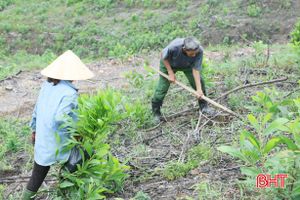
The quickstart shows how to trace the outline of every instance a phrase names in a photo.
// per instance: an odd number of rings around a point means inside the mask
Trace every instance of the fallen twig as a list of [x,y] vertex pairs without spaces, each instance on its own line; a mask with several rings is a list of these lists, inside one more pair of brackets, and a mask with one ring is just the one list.
[[177,127],[178,130],[183,127],[190,123],[191,122],[185,122],[183,123]]
[[155,139],[163,135],[163,133],[159,133],[161,134],[158,134],[150,138],[146,139],[143,140],[143,143],[147,143],[146,144]]
[[146,132],[148,132],[154,130],[160,126],[163,122],[161,121],[160,123],[155,126],[148,129],[143,130]]
[[262,82],[251,84],[242,85],[235,88],[229,91],[228,91],[217,98],[214,100],[217,101],[229,95],[230,94],[239,90],[251,87],[262,85],[269,84],[273,83],[286,81],[289,78],[285,77],[284,78],[276,79],[269,81]]
[[153,156],[143,157],[132,157],[132,159],[144,160],[145,159],[163,159],[164,158],[169,154],[170,150],[168,150],[165,154],[157,156]]
[[14,74],[10,76],[0,80],[0,82],[2,82],[6,80],[11,79],[17,76],[23,72],[24,71],[20,70],[18,71]]
[[[189,130],[187,138],[184,144],[183,145],[178,161],[179,162],[183,162],[184,160],[184,153],[185,153],[187,149],[187,145],[190,139],[190,132]],[[201,122],[202,116],[203,113],[200,110],[199,112],[199,116],[198,121],[196,127],[193,132],[193,135],[195,135],[195,134],[198,130]]]
[[112,77],[114,78],[106,79],[92,79],[84,80],[82,81],[88,82],[94,84],[98,84],[98,82],[102,82],[103,84],[103,82],[107,83],[113,80],[120,79],[120,77]]
[[212,118],[208,118],[206,122],[202,124],[200,128],[198,129],[200,130],[208,123],[211,121],[213,120],[211,119],[213,119],[222,113],[222,111],[219,112],[211,117]]
[[[168,118],[172,118],[177,117],[191,111],[194,111],[198,109],[197,107],[192,107],[194,108],[189,108],[182,111],[177,112],[177,113],[172,114],[168,116],[166,117]],[[229,91],[225,93],[221,96],[213,100],[217,101],[229,95],[230,93],[234,92],[236,92],[231,90],[232,92]],[[283,83],[286,83],[294,85],[298,85],[298,83],[296,82],[290,81],[286,81]],[[239,88],[239,90],[242,89],[246,88],[244,86],[243,88]],[[242,85],[245,86],[247,85]],[[239,87],[241,87],[240,85]],[[296,92],[295,90],[294,92]]]
[[299,83],[297,82],[291,81],[287,81],[284,83],[288,83],[294,85],[299,85]]
[[290,92],[286,95],[282,98],[287,98],[288,97],[294,93],[298,91],[300,91],[300,88],[297,89]]
[[240,167],[244,167],[246,165],[238,165],[240,166],[229,167],[231,168],[225,168],[219,169],[216,171],[227,171],[240,168]]
[[196,133],[199,133],[199,128],[201,121],[203,113],[200,111],[199,110],[199,114],[198,121],[196,127],[193,132],[193,134],[195,137],[197,141],[197,142],[201,140],[199,139],[201,139],[203,138],[199,138],[198,134]]
[[188,131],[188,135],[182,147],[182,149],[179,157],[178,162],[183,162],[184,160],[184,153],[186,152],[187,148],[187,144],[189,143],[190,135],[190,133],[192,132]]
[[[170,126],[170,127],[174,132],[172,133],[179,133],[178,130],[179,129],[174,128],[172,124],[167,120],[163,113],[162,113],[164,120],[165,118],[165,123]],[[175,135],[173,134],[173,136],[177,136]],[[179,140],[180,142],[182,141],[180,140]]]
[[192,111],[199,109],[200,108],[194,107],[196,108],[192,107],[194,108],[189,108],[184,110],[170,115],[166,117],[168,119],[176,117],[181,115],[187,112]]
[[194,131],[199,130],[200,122],[201,124],[202,114],[203,114],[200,110],[199,112],[199,116],[198,121],[196,127]]
[[218,136],[214,139],[215,140],[211,142],[210,145],[211,147],[215,145],[215,143],[222,137]]
[[203,123],[199,129],[200,133],[200,138],[202,138],[202,130],[206,124],[207,124],[213,119],[219,115],[222,111],[219,112],[212,117],[208,119],[208,120]]
[[[26,178],[14,178],[16,179],[6,178],[0,179],[0,184],[4,184],[19,183],[28,182],[30,177]],[[52,182],[57,181],[57,179],[46,179],[43,181]]]
[[10,177],[0,178],[0,182],[2,180],[9,180],[22,179],[28,179],[32,176],[12,176]]

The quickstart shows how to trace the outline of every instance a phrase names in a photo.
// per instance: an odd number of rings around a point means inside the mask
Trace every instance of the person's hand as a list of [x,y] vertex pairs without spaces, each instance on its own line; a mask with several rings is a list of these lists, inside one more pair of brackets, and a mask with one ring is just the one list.
[[197,93],[197,98],[200,99],[205,95],[203,94],[202,90],[198,90],[196,91]]
[[169,81],[172,83],[174,83],[176,79],[174,72],[170,72],[172,73],[169,73]]
[[31,140],[33,145],[35,144],[35,137],[36,133],[37,132],[33,131],[31,136]]

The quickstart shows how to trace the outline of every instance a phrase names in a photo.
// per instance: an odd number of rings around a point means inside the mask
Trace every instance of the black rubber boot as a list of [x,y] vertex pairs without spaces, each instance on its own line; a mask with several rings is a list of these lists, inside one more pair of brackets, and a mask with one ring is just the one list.
[[158,123],[160,122],[162,117],[161,110],[162,102],[152,102],[152,111],[155,122]]
[[201,99],[198,101],[199,105],[200,111],[202,111],[206,109],[207,109],[208,105],[207,107],[207,102],[205,100]]
[[204,114],[208,115],[213,116],[217,113],[216,112],[212,107],[209,107],[207,102],[203,100],[199,100],[199,105],[200,111]]

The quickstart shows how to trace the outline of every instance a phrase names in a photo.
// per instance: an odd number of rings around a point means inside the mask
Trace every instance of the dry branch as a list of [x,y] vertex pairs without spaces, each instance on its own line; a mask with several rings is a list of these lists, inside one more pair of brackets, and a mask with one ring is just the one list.
[[187,149],[187,145],[189,144],[190,137],[190,133],[191,133],[189,130],[188,135],[182,147],[182,149],[179,157],[178,162],[184,162],[184,155]]
[[24,71],[20,70],[18,71],[14,74],[10,76],[0,80],[0,82],[2,82],[6,80],[15,78],[16,77]]
[[238,169],[247,165],[238,165],[240,166],[236,166],[228,168],[224,168],[216,170],[216,171],[220,171],[218,172],[223,171],[228,171]]
[[269,81],[262,82],[250,84],[242,85],[235,88],[229,91],[228,91],[217,98],[214,100],[217,101],[229,95],[230,94],[239,90],[251,87],[262,85],[275,83],[280,82],[286,81],[289,78],[285,77],[284,78],[276,79]]
[[201,141],[199,140],[203,138],[199,138],[198,135],[200,129],[199,128],[201,121],[203,113],[200,111],[199,110],[199,114],[198,121],[196,127],[193,132],[193,133],[195,136],[197,141]]
[[185,112],[193,111],[199,109],[196,107],[192,107],[194,108],[189,108],[182,111],[180,111],[176,113],[172,114],[168,116],[165,117],[168,119],[169,119],[180,116],[181,115],[187,113]]
[[[225,93],[219,97],[213,100],[217,101],[227,96],[232,93],[245,88],[249,87],[253,87],[255,86],[267,84],[274,83],[273,81],[275,81],[273,80],[271,81],[263,82],[252,84],[253,85],[252,86],[248,86],[248,85],[252,85],[250,84],[241,86],[239,86],[236,88]],[[191,111],[197,110],[197,108],[188,108],[190,109],[186,109],[182,111],[172,114],[168,116],[167,117],[167,118],[171,118],[179,116]],[[290,81],[286,81],[282,83],[286,83],[294,85],[298,85],[298,83],[296,82]],[[296,90],[291,93],[298,91],[299,90]],[[243,86],[247,86],[247,87],[243,87]],[[279,82],[278,80],[277,82]],[[289,95],[291,95],[290,93]],[[238,90],[237,89],[238,87]]]
[[146,139],[145,139],[141,142],[146,144],[155,139],[159,137],[164,135],[165,134],[162,133],[158,134],[150,138]]
[[[0,184],[4,184],[17,183],[28,182],[30,178],[30,176],[14,176],[12,177],[1,178],[0,180]],[[48,178],[50,179],[46,179],[43,181],[57,181],[57,178]]]
[[201,126],[200,128],[199,126],[199,129],[200,133],[199,134],[201,139],[202,137],[202,131],[204,127],[205,126],[216,117],[220,114],[221,114],[222,111],[221,111],[219,112],[212,117],[208,119],[206,119],[208,120],[204,122]]
[[143,130],[146,132],[148,132],[154,130],[159,127],[162,123],[161,121],[159,124],[155,125],[155,126],[148,129]]
[[285,94],[284,98],[290,97],[289,96],[298,91],[300,91],[300,88],[297,89],[290,92],[286,95]]
[[196,127],[194,131],[195,132],[199,130],[200,122],[201,124],[202,114],[203,114],[200,110],[198,120]]
[[[207,118],[200,110],[199,114],[198,121],[196,126],[193,132],[192,132],[196,137],[198,136],[196,136],[199,131],[200,130],[210,121],[222,112],[222,111],[218,113],[211,118]],[[190,139],[190,132],[188,132],[188,135],[186,139],[184,144],[183,144],[181,152],[178,160],[179,162],[183,162],[184,160],[184,155],[188,148],[187,147],[189,143]],[[199,127],[201,123],[202,119],[202,115],[203,116],[208,119],[207,120],[207,121]],[[203,136],[199,137],[202,138],[202,137]]]

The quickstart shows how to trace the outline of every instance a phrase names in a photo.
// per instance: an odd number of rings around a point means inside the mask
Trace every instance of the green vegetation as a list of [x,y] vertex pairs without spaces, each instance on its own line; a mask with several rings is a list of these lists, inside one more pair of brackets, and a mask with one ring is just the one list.
[[184,176],[191,170],[197,167],[202,163],[207,160],[211,159],[211,151],[209,147],[206,145],[203,144],[195,146],[189,150],[186,162],[174,161],[170,161],[163,170],[163,176],[169,180],[173,180]]
[[218,184],[219,185],[213,185],[206,181],[201,182],[193,186],[198,193],[198,198],[199,200],[212,199],[217,199],[221,197],[222,195],[222,191],[223,187]]
[[294,44],[297,49],[300,49],[300,19],[297,24],[296,24],[294,29],[291,33],[291,40],[292,44]]
[[[134,157],[150,157],[151,147],[145,144],[139,144],[140,139],[145,137],[142,129],[151,127],[150,106],[150,101],[156,78],[150,70],[145,76],[134,71],[126,74],[131,87],[121,93],[111,90],[107,90],[91,96],[83,95],[80,100],[80,121],[73,131],[80,134],[84,138],[80,141],[74,140],[72,144],[79,144],[87,149],[102,153],[93,155],[91,159],[83,164],[75,174],[64,172],[57,195],[71,198],[101,198],[109,193],[114,192],[122,188],[126,169],[123,157],[120,162],[111,154],[123,146],[124,139],[138,144],[130,147],[130,151],[125,161],[135,162]],[[205,76],[209,83],[207,89],[217,88],[216,97],[224,90],[230,90],[243,82],[234,78],[246,65],[248,70],[255,70],[247,77],[249,81],[268,80],[280,75],[284,75],[286,70],[291,70],[296,73],[290,75],[291,80],[296,79],[300,71],[297,63],[299,59],[289,46],[275,45],[270,46],[272,56],[267,63],[272,69],[276,68],[275,72],[265,67],[267,45],[262,42],[254,42],[251,47],[254,52],[244,57],[232,58],[226,55],[232,54],[238,47],[231,47],[225,46],[211,47],[210,51],[216,51],[224,53],[224,58],[217,60],[207,60],[208,65],[205,69]],[[271,88],[264,93],[260,93],[254,97],[255,103],[249,99],[256,91],[245,91],[228,96],[231,108],[243,113],[252,112],[250,119],[256,119],[259,123],[264,117],[266,111],[273,113],[271,118],[268,122],[268,126],[286,121],[276,121],[277,116],[290,120],[283,125],[293,122],[293,116],[298,116],[295,101],[281,101],[283,96],[287,95],[290,91],[278,91]],[[298,168],[293,168],[293,151],[285,148],[280,142],[287,142],[294,137],[292,133],[278,139],[277,131],[273,137],[266,136],[262,133],[246,130],[249,132],[242,132],[241,146],[244,145],[251,150],[255,149],[251,144],[251,134],[257,139],[261,148],[259,160],[265,163],[264,167],[275,171],[280,168],[284,169],[296,179],[298,175],[293,172]],[[180,162],[169,160],[165,162],[165,168],[155,168],[156,173],[169,180],[176,181],[179,177],[187,176],[192,169],[199,168],[206,162],[210,160],[210,165],[217,161],[219,156],[212,156],[213,148],[203,142],[193,147],[187,152],[185,162]],[[171,113],[184,108],[186,102],[191,99],[191,96],[174,92],[177,88],[171,87],[165,103],[164,112]],[[221,195],[219,186],[225,190],[229,188],[221,184],[215,187],[209,182],[203,181],[193,187],[201,199],[208,197],[218,199]],[[176,136],[176,131],[167,124],[163,126],[171,145],[178,145],[184,135]],[[256,154],[249,153],[243,148],[247,156],[242,162],[249,164],[250,169],[246,168],[241,170],[253,181],[253,177],[248,174],[256,164]],[[235,141],[237,136],[233,133],[244,126],[233,121],[231,141]],[[215,126],[213,130],[225,140],[224,126]],[[282,163],[282,156],[284,151],[284,156],[291,155],[284,165],[278,163],[276,169],[269,166],[274,162]],[[224,88],[219,88],[214,84],[220,77],[224,77],[225,83]],[[154,177],[150,172],[145,172],[143,180],[140,176],[137,181],[146,181]],[[11,128],[15,122],[9,121],[3,125],[3,130],[9,130],[16,131]],[[101,162],[101,169],[106,168],[106,174],[99,173],[93,174],[100,169],[93,164]],[[278,193],[293,196],[292,191],[285,193],[275,191],[274,196]],[[184,77],[179,74],[178,79],[187,83]],[[211,142],[209,136],[204,136],[204,141]],[[13,141],[20,141],[21,136],[17,135]],[[276,155],[273,159],[267,159],[269,154]],[[289,96],[296,100],[297,92]],[[24,129],[28,138],[30,130]],[[256,75],[262,69],[267,72]],[[267,154],[263,154],[264,149],[269,149]],[[241,192],[248,191],[246,185]],[[262,127],[260,123],[260,131],[266,131]],[[285,59],[281,57],[282,53],[286,55]],[[275,148],[270,148],[273,144],[277,144]],[[210,131],[203,129],[205,134]],[[260,192],[262,197],[266,193]],[[11,137],[15,135],[10,133]],[[260,139],[259,135],[263,135]]]
[[76,172],[72,173],[65,171],[62,174],[63,178],[61,181],[60,186],[64,198],[75,199],[105,199],[105,194],[115,192],[121,190],[124,182],[127,175],[124,173],[127,168],[124,164],[119,163],[118,159],[110,153],[110,147],[107,141],[107,137],[114,129],[113,123],[117,123],[125,116],[120,113],[121,106],[120,108],[121,99],[119,94],[111,90],[107,90],[100,92],[94,96],[83,95],[79,100],[78,117],[78,121],[75,125],[73,121],[70,121],[70,124],[66,124],[67,127],[73,127],[70,131],[74,133],[72,137],[80,137],[79,141],[74,138],[69,146],[69,148],[79,145],[86,150],[90,157],[80,166]]
[[[110,89],[103,90],[96,95],[82,95],[80,99],[79,120],[78,124],[71,124],[74,135],[82,136],[80,141],[73,140],[68,148],[78,144],[92,153],[92,157],[81,165],[78,171],[72,174],[64,171],[59,183],[60,188],[52,187],[51,198],[103,198],[114,193],[124,187],[124,182],[130,173],[140,173],[136,177],[131,175],[127,180],[136,184],[144,183],[150,180],[158,181],[166,179],[172,184],[184,177],[189,177],[192,169],[200,169],[206,165],[223,168],[217,164],[225,155],[215,152],[216,145],[211,145],[217,135],[219,144],[227,143],[241,154],[245,153],[244,160],[231,160],[227,158],[226,162],[236,162],[247,165],[241,171],[247,175],[249,181],[241,184],[238,182],[227,185],[222,182],[218,182],[205,179],[192,187],[195,191],[195,195],[200,199],[210,198],[221,199],[223,192],[232,189],[236,190],[236,198],[245,197],[259,194],[263,199],[266,194],[262,191],[249,190],[255,172],[250,176],[251,170],[257,169],[257,163],[264,163],[263,169],[269,169],[277,173],[279,168],[284,170],[297,180],[298,174],[294,172],[298,169],[293,166],[295,152],[284,145],[291,140],[297,145],[294,139],[294,134],[285,131],[282,138],[279,130],[267,136],[263,135],[266,127],[278,124],[282,127],[294,122],[293,118],[298,117],[296,101],[300,93],[295,92],[288,94],[293,91],[286,85],[270,86],[262,92],[257,93],[260,88],[242,91],[229,95],[227,102],[232,109],[242,114],[252,113],[249,119],[258,121],[259,131],[254,126],[242,133],[239,131],[249,126],[235,120],[228,122],[203,127],[201,143],[192,146],[184,155],[184,161],[177,161],[179,155],[161,160],[155,161],[166,154],[163,144],[180,152],[187,133],[196,123],[197,113],[174,119],[161,125],[161,130],[162,135],[155,141],[148,140],[158,135],[161,131],[147,133],[147,129],[153,126],[150,110],[150,103],[157,78],[153,72],[146,67],[147,74],[142,74],[134,70],[125,74],[130,86],[119,91]],[[268,45],[261,41],[250,44],[251,52],[244,56],[232,56],[240,46],[221,45],[208,47],[209,51],[220,53],[219,59],[205,60],[204,74],[208,84],[208,91],[216,91],[209,97],[214,98],[247,80],[251,83],[277,78],[288,74],[291,82],[296,81],[300,70],[298,65],[299,59],[298,54],[290,47],[286,45],[272,45],[268,46],[273,55],[266,62]],[[163,112],[167,115],[189,108],[194,99],[192,96],[172,85],[164,103]],[[25,139],[18,133],[24,129],[24,136],[29,137],[30,133],[29,128],[23,128],[25,124],[18,123],[13,120],[3,120],[3,130],[8,130],[19,151],[32,155],[32,147],[28,144],[25,148],[17,142]],[[297,187],[293,187],[293,190],[288,190],[284,193],[274,189],[274,195],[288,195],[292,196]],[[251,134],[258,141],[260,148],[258,152],[252,144]],[[267,113],[273,113],[265,125],[261,124]],[[184,74],[178,74],[177,79],[187,84]],[[144,164],[144,161],[155,162],[149,166]],[[15,155],[14,151],[9,150],[5,155],[11,154]],[[129,169],[124,165],[128,164],[134,167]],[[146,193],[135,196],[143,196],[147,199]],[[293,183],[289,178],[289,189]],[[289,94],[288,99],[282,98]],[[282,161],[283,154],[286,162]],[[21,128],[14,129],[14,125]],[[293,90],[298,88],[293,85]],[[162,148],[158,153],[157,148]],[[249,153],[251,149],[255,153]],[[10,194],[10,198],[16,197]],[[277,146],[271,149],[272,145]],[[274,155],[271,160],[270,155]],[[266,148],[268,152],[264,153]]]
[[[2,48],[3,53],[8,54],[14,53],[20,49],[26,50],[28,53],[41,54],[47,49],[57,54],[67,49],[72,49],[82,57],[90,56],[94,57],[103,57],[107,56],[114,57],[124,57],[138,52],[143,49],[147,50],[155,48],[161,44],[165,44],[176,36],[182,36],[187,33],[182,25],[172,22],[181,15],[178,11],[172,14],[168,14],[164,20],[161,20],[160,15],[149,11],[141,15],[137,13],[128,14],[126,9],[134,9],[130,7],[126,8],[129,4],[123,5],[123,1],[69,1],[65,4],[58,0],[50,2],[46,1],[40,2],[38,7],[35,1],[30,1],[24,4],[20,1],[15,2],[16,6],[7,11],[11,15],[16,15],[12,20],[7,13],[1,15],[2,22],[0,25],[3,31]],[[120,7],[126,6],[120,14],[111,15],[111,10]],[[25,16],[31,24],[21,22],[28,21],[23,17],[25,10],[32,10],[33,12]],[[15,33],[14,40],[9,40],[9,33]],[[152,1],[144,1],[143,5],[152,4]],[[135,7],[140,3],[133,3]],[[33,17],[30,15],[37,15],[38,17]],[[121,14],[128,15],[123,17]],[[52,6],[57,7],[54,10]],[[35,24],[34,28],[31,23]]]
[[15,74],[21,71],[44,68],[46,63],[49,63],[55,59],[56,55],[51,52],[48,51],[41,55],[37,55],[29,54],[24,51],[18,51],[17,53],[12,56],[1,55],[1,52],[0,55],[0,59],[1,57],[0,64],[0,80],[2,80],[9,76],[13,74]]
[[141,191],[139,191],[132,200],[151,200],[151,198],[149,197],[150,196],[145,193]]
[[13,170],[14,168],[13,164],[17,161],[15,157],[11,157],[10,155],[14,155],[21,152],[28,151],[29,145],[29,140],[30,130],[28,126],[23,122],[25,121],[21,121],[11,118],[13,119],[1,119],[0,122],[0,146],[1,144],[0,153],[0,157],[1,161],[0,166],[0,172],[2,171],[6,171]]
[[[71,49],[82,58],[88,61],[108,57],[119,58],[123,59],[138,54],[146,54],[154,50],[159,50],[174,38],[189,35],[193,35],[199,38],[204,45],[220,43],[230,44],[245,40],[270,39],[263,36],[269,34],[270,30],[266,28],[271,24],[266,20],[261,21],[254,20],[250,22],[257,28],[258,33],[254,34],[245,29],[244,34],[238,37],[228,33],[236,28],[235,24],[239,23],[237,19],[244,16],[257,17],[265,14],[259,3],[252,3],[245,7],[242,0],[221,1],[217,0],[208,0],[198,3],[192,0],[177,1],[173,0],[145,0],[141,1],[127,0],[72,0],[64,1],[60,0],[46,1],[29,0],[25,2],[20,0],[1,0],[0,5],[0,51],[0,80],[20,70],[29,70],[35,68],[45,67],[54,56],[60,54],[66,50]],[[287,9],[294,9],[290,6],[290,1],[280,1],[271,4],[275,13],[276,7],[283,7]],[[278,30],[272,25],[273,30]],[[264,37],[256,37],[258,34]],[[279,12],[289,12],[284,10]]]
[[[270,91],[267,93],[258,92],[252,99],[258,104],[250,110],[254,113],[248,115],[248,119],[254,131],[243,130],[240,135],[240,143],[238,148],[231,146],[220,146],[218,149],[223,152],[227,153],[243,161],[246,165],[246,167],[241,167],[241,172],[246,175],[248,179],[245,182],[249,187],[255,183],[256,177],[259,174],[272,174],[273,176],[276,174],[288,174],[288,178],[285,184],[285,189],[271,187],[265,190],[258,190],[259,193],[272,195],[272,198],[279,198],[298,199],[300,196],[299,183],[300,173],[300,162],[299,158],[300,142],[300,99],[287,99],[280,101],[276,100],[275,97],[269,95]],[[254,114],[258,115],[255,118]]]
[[5,8],[14,2],[14,0],[1,0],[0,3],[0,11],[4,10]]
[[63,171],[62,176],[63,177],[60,181],[60,190],[58,194],[64,198],[79,199],[103,199],[108,194],[116,192],[121,190],[127,175],[125,172],[129,169],[124,163],[120,163],[118,159],[110,152],[110,144],[113,143],[108,140],[113,134],[117,134],[117,124],[125,120],[130,120],[130,123],[138,128],[146,124],[147,120],[151,119],[148,109],[138,100],[134,102],[122,97],[121,93],[110,89],[106,89],[95,95],[82,95],[79,100],[78,117],[78,122],[74,123],[71,119],[66,125],[71,133],[73,138],[67,148],[70,149],[76,145],[81,147],[86,150],[90,157],[80,166],[76,172],[70,173],[67,171]]
[[293,2],[291,1],[293,0],[282,0],[281,2],[280,0],[281,6],[282,8],[287,9],[291,8]]
[[[165,191],[179,199],[266,199],[299,198],[299,173],[300,169],[299,150],[300,111],[299,86],[300,62],[299,53],[300,39],[299,21],[291,34],[292,45],[269,43],[277,40],[273,36],[280,32],[282,24],[270,17],[275,13],[279,20],[282,13],[295,13],[294,2],[290,0],[265,2],[254,0],[249,1],[235,0],[226,1],[216,0],[197,1],[189,0],[178,1],[172,0],[66,0],[40,1],[0,0],[0,81],[20,71],[43,68],[58,55],[67,49],[71,49],[87,62],[95,61],[99,59],[119,59],[125,61],[132,56],[138,55],[143,58],[134,63],[134,70],[123,73],[129,85],[121,89],[102,88],[97,94],[82,94],[79,101],[79,122],[75,123],[71,121],[67,124],[72,135],[68,148],[78,145],[87,151],[91,157],[82,164],[74,174],[63,170],[60,177],[57,170],[61,165],[54,166],[54,174],[58,177],[57,184],[50,184],[38,194],[39,198],[68,199],[99,199],[121,197],[116,199],[143,199],[159,198]],[[151,52],[158,56],[158,51],[174,38],[193,35],[200,39],[205,48],[205,58],[202,71],[206,83],[209,97],[213,99],[240,85],[285,77],[290,79],[286,82],[248,88],[231,94],[227,98],[221,99],[220,103],[243,115],[246,119],[242,121],[222,115],[208,122],[196,135],[192,135],[186,151],[180,156],[188,132],[194,130],[198,119],[198,112],[191,111],[174,117],[167,117],[184,110],[197,107],[196,98],[172,84],[163,106],[162,111],[167,121],[158,126],[154,126],[151,114],[151,101],[158,75],[148,68]],[[23,173],[27,174],[32,166],[32,147],[30,143],[30,131],[26,124],[29,119],[21,120],[5,117],[0,122],[0,173],[6,177]],[[285,189],[271,188],[264,190],[255,189],[255,179],[258,173],[285,173],[289,175]],[[17,199],[21,193],[20,187],[14,194],[8,192],[14,185],[5,184],[0,186],[0,194],[6,199]],[[176,78],[186,84],[188,83],[183,74],[178,72]],[[168,188],[160,188],[161,182],[168,184]],[[178,194],[178,186],[187,194]],[[146,73],[141,73],[139,68],[144,67]],[[209,119],[203,118],[200,125]],[[181,177],[185,177],[183,186]],[[191,183],[187,183],[190,177]]]
[[254,4],[250,5],[249,5],[247,9],[248,15],[251,17],[257,17],[261,14],[262,10],[260,7]]

